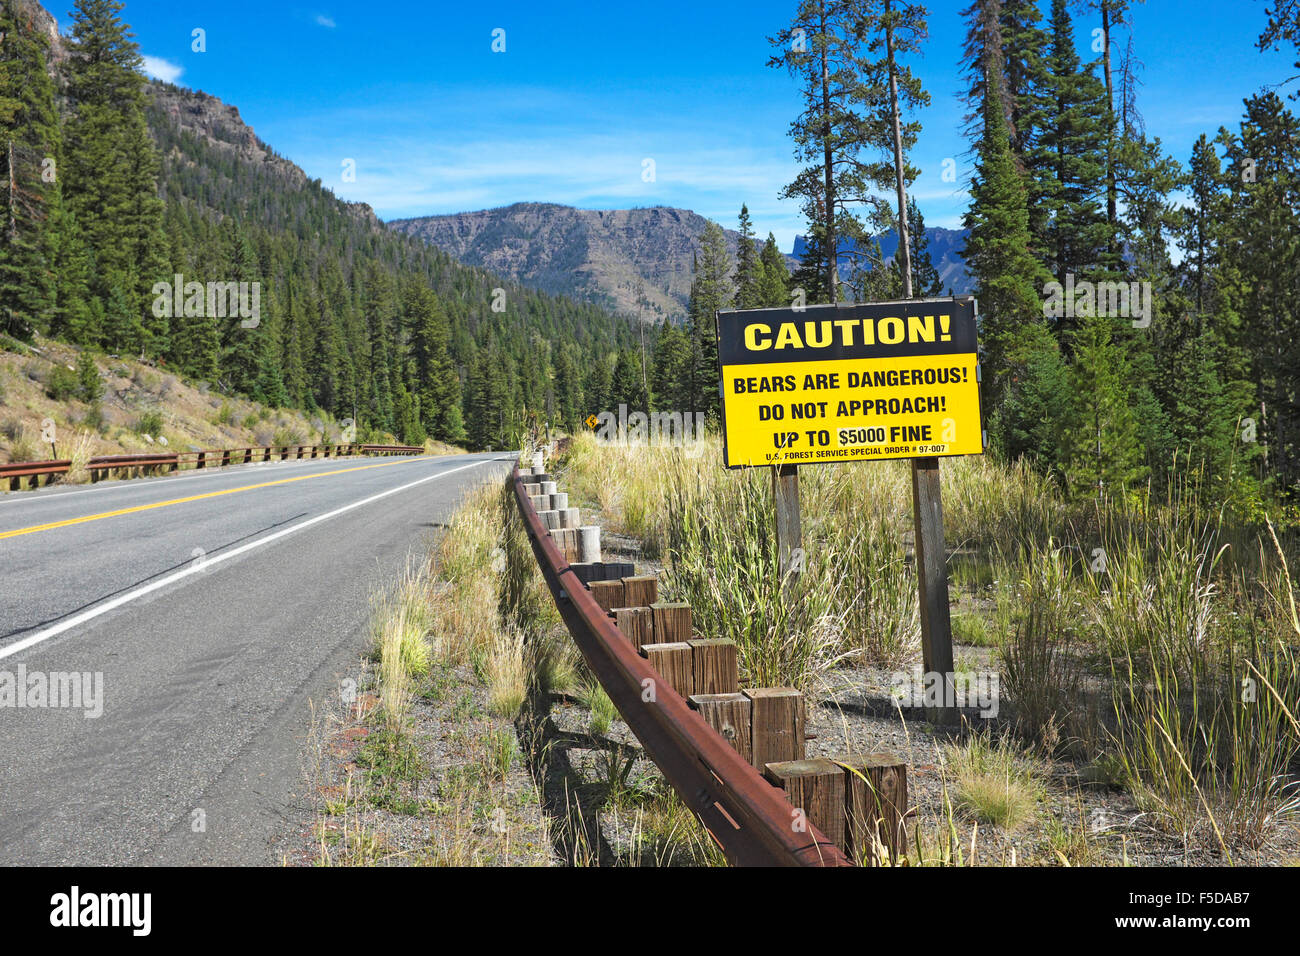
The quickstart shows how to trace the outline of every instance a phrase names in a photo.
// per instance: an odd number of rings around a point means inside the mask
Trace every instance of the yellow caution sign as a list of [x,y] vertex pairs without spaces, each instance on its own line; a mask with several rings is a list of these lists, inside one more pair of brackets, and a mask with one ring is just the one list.
[[971,297],[899,302],[720,312],[716,314],[724,430],[724,454],[727,467],[817,463],[978,454],[984,451],[976,330],[976,303]]

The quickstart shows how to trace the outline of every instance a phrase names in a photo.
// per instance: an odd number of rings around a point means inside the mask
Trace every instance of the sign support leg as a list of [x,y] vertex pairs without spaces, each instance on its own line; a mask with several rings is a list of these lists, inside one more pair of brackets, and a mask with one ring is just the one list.
[[[955,706],[954,664],[938,457],[912,459],[912,468],[915,532],[915,563],[918,577],[924,670],[927,680],[925,687],[943,694],[938,706],[926,708],[927,717],[932,723],[948,725],[957,723],[958,712]],[[942,685],[929,685],[930,675],[938,675]]]
[[803,569],[803,556],[801,530],[798,466],[792,463],[772,466],[773,494],[775,504],[778,565],[783,585],[791,583]]

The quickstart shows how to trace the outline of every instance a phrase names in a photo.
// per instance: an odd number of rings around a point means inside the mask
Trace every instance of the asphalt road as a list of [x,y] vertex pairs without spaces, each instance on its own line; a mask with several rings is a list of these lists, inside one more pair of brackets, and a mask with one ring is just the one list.
[[[0,497],[0,864],[275,864],[281,862],[271,838],[308,789],[304,757],[314,701],[334,700],[367,644],[370,598],[423,550],[469,488],[506,472],[509,456],[497,455],[296,461]],[[38,702],[33,687],[58,689],[57,674],[89,674],[79,706],[14,706]]]

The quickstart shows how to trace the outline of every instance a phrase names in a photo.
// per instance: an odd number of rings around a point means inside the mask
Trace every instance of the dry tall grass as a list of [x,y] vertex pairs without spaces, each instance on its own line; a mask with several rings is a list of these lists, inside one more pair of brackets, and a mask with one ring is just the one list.
[[[1294,604],[1295,538],[1274,542],[1262,527],[1228,521],[1193,473],[1181,474],[1168,494],[1081,505],[1068,503],[1053,482],[1024,463],[1006,465],[988,456],[943,460],[942,471],[946,545],[963,553],[962,579],[996,604],[989,615],[1007,706],[1003,716],[1042,746],[1114,765],[1144,810],[1189,841],[1258,845],[1273,822],[1297,810],[1294,762],[1300,751],[1300,619]],[[917,663],[919,637],[915,572],[911,558],[912,504],[909,464],[902,462],[806,467],[799,472],[804,550],[800,580],[784,589],[777,573],[770,478],[762,469],[725,470],[716,438],[695,458],[675,448],[603,444],[587,433],[575,438],[563,468],[572,501],[597,504],[604,526],[642,539],[648,553],[667,560],[666,593],[691,603],[702,632],[737,640],[746,677],[754,683],[808,686],[827,668],[860,664],[895,666]]]

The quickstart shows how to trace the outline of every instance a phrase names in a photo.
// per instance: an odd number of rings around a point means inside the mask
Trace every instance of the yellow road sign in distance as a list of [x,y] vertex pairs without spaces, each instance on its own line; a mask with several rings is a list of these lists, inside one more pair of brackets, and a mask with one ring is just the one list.
[[930,300],[720,312],[716,314],[723,411],[725,461],[728,467],[820,463],[981,454],[984,446],[980,401],[975,299],[950,297]]

